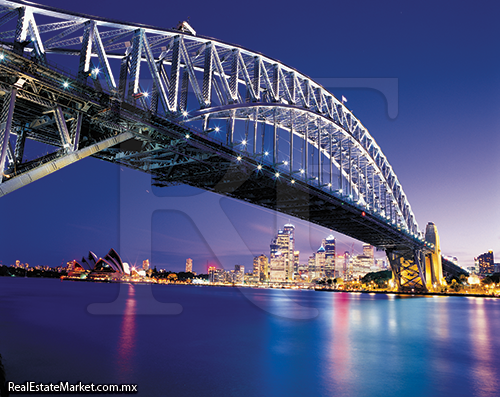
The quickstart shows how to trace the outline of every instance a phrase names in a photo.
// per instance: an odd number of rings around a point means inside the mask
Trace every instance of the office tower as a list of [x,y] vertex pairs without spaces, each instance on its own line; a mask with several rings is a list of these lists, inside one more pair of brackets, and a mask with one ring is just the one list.
[[351,260],[351,256],[349,252],[345,250],[344,257],[343,270],[344,280],[350,280],[351,278],[350,272],[352,272],[352,270],[350,264]]
[[290,237],[289,250],[293,256],[293,254],[295,249],[295,243],[294,232],[295,228],[294,225],[290,224],[285,224],[283,230],[286,234],[287,232]]
[[244,278],[245,269],[244,265],[235,265],[234,276],[233,282],[237,284],[243,284]]
[[285,273],[285,279],[288,281],[292,281],[293,279],[295,256],[294,245],[295,247],[294,231],[295,227],[290,224],[286,224],[283,229],[279,230],[277,234],[271,243],[270,248],[270,260],[278,256],[282,256],[284,261]]
[[486,275],[494,273],[495,269],[494,267],[494,263],[493,250],[492,252],[491,250],[486,253],[480,255],[476,258],[474,259],[477,261],[479,269],[479,275]]
[[335,261],[336,253],[335,242],[335,238],[332,234],[323,240],[323,246],[325,250],[325,268],[324,266],[325,273],[326,278],[333,278],[335,275]]
[[232,282],[231,272],[227,272],[223,269],[215,269],[214,276],[214,282],[217,283],[221,283]]
[[211,267],[208,268],[209,282],[211,283],[215,283],[215,276],[216,268],[211,266]]
[[280,253],[276,253],[270,260],[269,282],[285,282],[287,273],[286,270],[286,266],[288,262],[288,258]]
[[298,273],[299,271],[299,265],[300,251],[294,251],[294,273]]
[[317,251],[309,258],[308,263],[308,273],[310,281],[316,279],[324,278],[325,276],[326,252],[326,250],[322,244]]
[[383,270],[387,269],[387,264],[385,260],[380,258],[375,260],[375,266],[381,270]]
[[326,252],[326,251],[322,244],[315,254],[315,262],[316,270],[319,274],[319,277],[323,278],[325,275]]
[[149,270],[150,266],[149,260],[147,259],[143,261],[143,265],[142,266],[144,271],[145,271]]
[[373,263],[373,259],[368,256],[362,255],[359,255],[351,257],[351,270],[350,274],[355,278],[359,278],[363,276],[372,271]]
[[253,263],[253,271],[254,279],[258,282],[265,282],[269,280],[269,264],[267,256],[263,254],[260,255],[254,258]]
[[260,277],[260,271],[259,260],[259,256],[257,256],[253,258],[253,276],[255,281],[259,281]]
[[189,257],[186,261],[185,268],[185,272],[192,272],[192,259],[190,258]]
[[371,245],[367,244],[363,244],[363,256],[370,258],[372,262],[370,266],[373,266],[374,260],[374,247]]

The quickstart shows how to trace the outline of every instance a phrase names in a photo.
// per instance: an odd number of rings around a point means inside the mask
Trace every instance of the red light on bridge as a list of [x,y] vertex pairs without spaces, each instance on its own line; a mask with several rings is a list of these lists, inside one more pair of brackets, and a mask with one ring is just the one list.
[[367,214],[363,211],[361,214],[363,217]]

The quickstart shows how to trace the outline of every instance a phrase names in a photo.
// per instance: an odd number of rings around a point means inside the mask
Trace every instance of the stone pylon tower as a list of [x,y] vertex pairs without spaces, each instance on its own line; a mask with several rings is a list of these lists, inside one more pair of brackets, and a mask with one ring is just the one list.
[[441,255],[439,236],[436,225],[430,221],[426,227],[425,240],[434,245],[434,250],[432,253],[426,254],[425,262],[426,284],[428,290],[432,290],[435,288],[446,284],[443,275]]

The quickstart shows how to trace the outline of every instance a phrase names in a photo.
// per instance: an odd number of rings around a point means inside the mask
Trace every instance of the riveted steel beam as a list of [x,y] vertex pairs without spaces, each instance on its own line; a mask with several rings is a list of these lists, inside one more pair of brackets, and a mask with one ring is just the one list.
[[2,181],[3,173],[5,166],[6,159],[9,146],[9,141],[13,118],[16,99],[17,89],[13,88],[10,93],[7,94],[3,104],[2,110],[0,116],[0,173],[0,184]]

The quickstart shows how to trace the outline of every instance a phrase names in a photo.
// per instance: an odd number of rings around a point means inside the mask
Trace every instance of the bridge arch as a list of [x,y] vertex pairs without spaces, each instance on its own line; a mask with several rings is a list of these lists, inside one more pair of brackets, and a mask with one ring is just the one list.
[[[402,237],[409,252],[427,246],[403,189],[390,163],[370,133],[346,106],[317,82],[295,69],[255,51],[200,35],[182,25],[177,29],[166,29],[93,17],[17,0],[0,0],[0,39],[4,48],[0,55],[0,68],[7,76],[0,81],[0,87],[5,93],[1,113],[0,150],[0,167],[5,176],[0,184],[0,196],[84,157],[90,155],[156,174],[167,185],[172,168],[192,162],[207,163],[214,169],[214,157],[229,170],[244,159],[246,170],[261,166],[292,183],[298,180],[303,188],[335,206],[345,203],[351,214],[365,213],[391,237],[386,249],[394,249],[396,236]],[[49,155],[27,161],[23,155],[26,138],[54,146],[55,151]],[[52,62],[63,55],[68,57],[63,62],[72,69],[66,72]],[[15,138],[15,151],[10,144],[10,135]],[[35,118],[27,122],[26,113]]]

